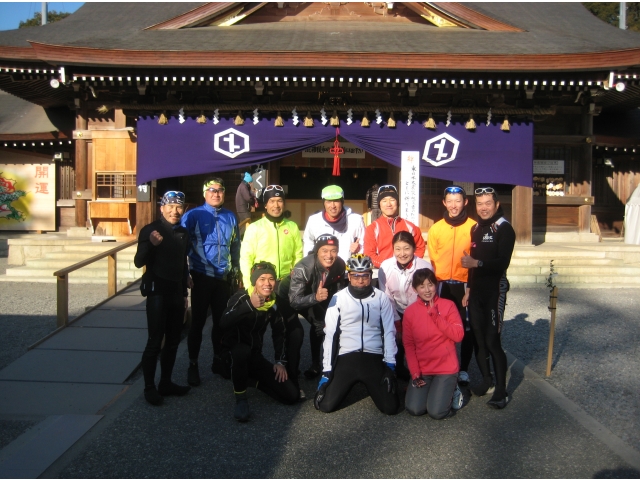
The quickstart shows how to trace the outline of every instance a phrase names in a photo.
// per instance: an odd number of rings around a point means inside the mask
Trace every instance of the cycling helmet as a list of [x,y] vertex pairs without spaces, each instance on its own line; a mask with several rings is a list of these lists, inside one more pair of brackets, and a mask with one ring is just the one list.
[[322,200],[337,200],[344,199],[344,192],[342,188],[336,185],[329,185],[322,190],[321,194]]
[[355,254],[350,257],[346,263],[346,270],[349,272],[373,272],[373,264],[369,256],[362,254]]

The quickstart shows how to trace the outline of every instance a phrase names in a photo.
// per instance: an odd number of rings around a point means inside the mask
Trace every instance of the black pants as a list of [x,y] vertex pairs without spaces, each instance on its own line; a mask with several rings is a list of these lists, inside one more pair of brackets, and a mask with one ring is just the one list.
[[282,315],[286,326],[286,338],[285,338],[287,362],[287,372],[290,380],[297,386],[299,385],[298,378],[298,373],[300,362],[301,350],[304,339],[304,330],[299,320],[297,311],[292,308],[287,295],[276,295],[276,301],[278,308]]
[[476,355],[478,365],[485,380],[491,379],[489,360],[490,356],[493,362],[495,377],[495,393],[499,398],[506,393],[506,384],[507,362],[506,355],[501,345],[501,333],[508,286],[504,277],[504,284],[501,280],[499,288],[488,290],[472,289],[469,300],[469,313],[471,326],[476,340],[478,349]]
[[221,356],[225,348],[221,344],[222,331],[219,324],[220,319],[230,297],[230,284],[226,281],[218,279],[193,271],[190,272],[194,283],[191,300],[192,308],[192,324],[188,336],[188,345],[189,357],[191,361],[197,362],[202,342],[202,333],[206,320],[209,307],[211,308],[213,325],[211,333],[211,337],[214,355]]
[[474,335],[466,315],[466,308],[462,306],[462,299],[465,293],[465,288],[463,283],[455,283],[439,282],[440,291],[439,295],[441,298],[448,299],[454,302],[459,311],[464,328],[464,336],[460,348],[460,371],[468,371],[470,362],[475,351],[477,355],[477,346]]
[[[184,320],[185,304],[182,292],[176,292],[175,294],[163,295],[153,295],[147,297],[146,308],[148,331],[148,340],[142,356],[142,367],[146,387],[155,386],[155,377],[158,355],[161,354],[161,379],[170,380],[175,362],[177,351],[180,341],[180,334]],[[164,348],[162,348],[162,339],[166,336]]]
[[310,323],[311,327],[309,332],[312,363],[312,366],[317,366],[322,364],[321,350],[325,337],[324,331],[325,323],[326,308],[320,305],[315,305],[308,309],[306,313],[305,319]]
[[320,410],[326,413],[336,410],[356,383],[361,382],[366,386],[368,392],[376,406],[380,411],[388,415],[393,415],[397,413],[399,408],[399,400],[398,393],[388,393],[386,383],[382,382],[386,367],[383,361],[383,355],[361,352],[352,352],[337,357],[333,370],[326,389],[324,397],[320,403]]
[[238,343],[230,349],[231,357],[231,373],[234,391],[238,393],[246,391],[249,377],[257,380],[257,388],[261,390],[273,398],[285,404],[292,404],[298,401],[299,395],[299,388],[289,379],[283,382],[278,382],[275,378],[274,365],[263,357],[261,352],[253,350],[249,345],[242,343]]

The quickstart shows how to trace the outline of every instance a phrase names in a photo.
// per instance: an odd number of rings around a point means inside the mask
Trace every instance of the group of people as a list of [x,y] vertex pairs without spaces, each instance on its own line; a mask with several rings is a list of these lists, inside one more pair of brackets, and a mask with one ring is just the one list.
[[[426,243],[418,226],[400,217],[398,191],[393,185],[383,185],[374,193],[379,217],[365,228],[363,217],[344,205],[344,191],[335,184],[322,189],[323,209],[309,217],[303,236],[296,223],[285,217],[285,192],[280,185],[269,185],[263,190],[264,216],[247,227],[241,242],[235,215],[223,207],[225,190],[223,179],[213,178],[203,185],[204,204],[185,213],[183,192],[167,191],[161,200],[161,218],[141,229],[135,263],[147,267],[140,288],[147,297],[148,341],[142,360],[146,401],[158,406],[167,395],[183,395],[201,383],[198,360],[208,309],[212,314],[213,372],[232,381],[236,404],[234,417],[244,423],[251,417],[246,388],[254,386],[282,403],[292,404],[306,398],[298,380],[304,333],[300,316],[310,323],[311,364],[303,373],[308,380],[320,377],[314,399],[315,408],[326,413],[337,409],[355,384],[362,381],[379,411],[391,415],[399,412],[401,401],[397,378],[408,381],[405,408],[411,414],[447,419],[466,403],[460,386],[469,386],[468,367],[474,352],[483,380],[471,388],[475,395],[492,395],[487,405],[500,410],[510,402],[506,387],[507,362],[500,339],[508,283],[506,275],[515,241],[515,232],[503,215],[495,190],[489,186],[475,189],[478,223],[468,217],[466,191],[457,185],[444,189],[444,218],[431,226]],[[187,288],[191,288],[192,324],[188,334],[189,363],[186,386],[176,385],[171,378],[187,301]],[[275,355],[273,363],[263,356],[263,338],[270,325]],[[158,354],[161,366],[160,383],[154,384]],[[241,287],[234,291],[232,279],[242,278]],[[461,343],[459,361],[455,343]]]

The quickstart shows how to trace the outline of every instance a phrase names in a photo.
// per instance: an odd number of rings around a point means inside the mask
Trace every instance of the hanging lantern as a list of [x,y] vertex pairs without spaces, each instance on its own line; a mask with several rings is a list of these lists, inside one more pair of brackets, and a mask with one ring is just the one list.
[[390,128],[396,128],[396,122],[394,118],[394,113],[392,112],[391,111],[390,116],[387,122],[387,127]]
[[205,116],[203,111],[201,111],[200,115],[197,117],[196,122],[199,124],[206,124],[207,120],[206,116]]
[[425,121],[423,125],[425,128],[435,130],[436,128],[436,124],[431,113],[429,113],[429,117],[427,121]]
[[330,125],[333,126],[338,127],[340,124],[339,118],[337,113],[338,112],[334,110],[333,115],[330,120]]
[[244,119],[241,111],[238,111],[237,115],[234,120],[234,124],[237,126],[244,125]]
[[505,115],[504,121],[503,122],[500,128],[503,131],[509,132],[510,130],[510,124],[508,120],[508,115]]
[[310,128],[314,126],[314,121],[311,115],[311,113],[312,112],[308,111],[307,115],[304,120],[304,126]]
[[365,111],[361,122],[361,126],[366,128],[370,127],[370,122],[367,115],[367,111],[366,113]]
[[165,125],[169,123],[168,119],[166,115],[166,112],[162,112],[158,118],[158,124],[163,125]]
[[336,128],[336,138],[333,147],[329,150],[334,156],[333,172],[332,173],[333,176],[340,176],[340,159],[339,155],[344,153],[344,149],[340,145],[338,137],[339,135],[339,128]]
[[274,126],[277,127],[284,127],[284,121],[282,117],[280,112],[277,112],[277,116],[274,122]]
[[473,118],[473,115],[470,115],[469,118],[470,119],[466,122],[465,127],[468,130],[474,130],[478,127],[477,126]]
[[104,114],[108,113],[109,109],[106,105],[102,105],[96,109],[98,113],[103,114]]

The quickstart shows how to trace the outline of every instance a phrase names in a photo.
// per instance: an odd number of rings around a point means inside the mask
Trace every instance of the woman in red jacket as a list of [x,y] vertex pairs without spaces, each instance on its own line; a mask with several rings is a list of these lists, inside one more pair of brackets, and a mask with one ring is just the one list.
[[418,416],[427,413],[434,419],[442,419],[452,416],[454,412],[462,407],[463,397],[457,385],[457,377],[459,366],[455,343],[461,341],[464,335],[464,330],[458,310],[452,301],[437,296],[437,279],[431,270],[424,268],[416,271],[413,276],[412,285],[418,296],[417,300],[406,309],[403,320],[403,341],[407,363],[411,374],[412,382],[409,386],[406,394],[405,407],[410,414]]

